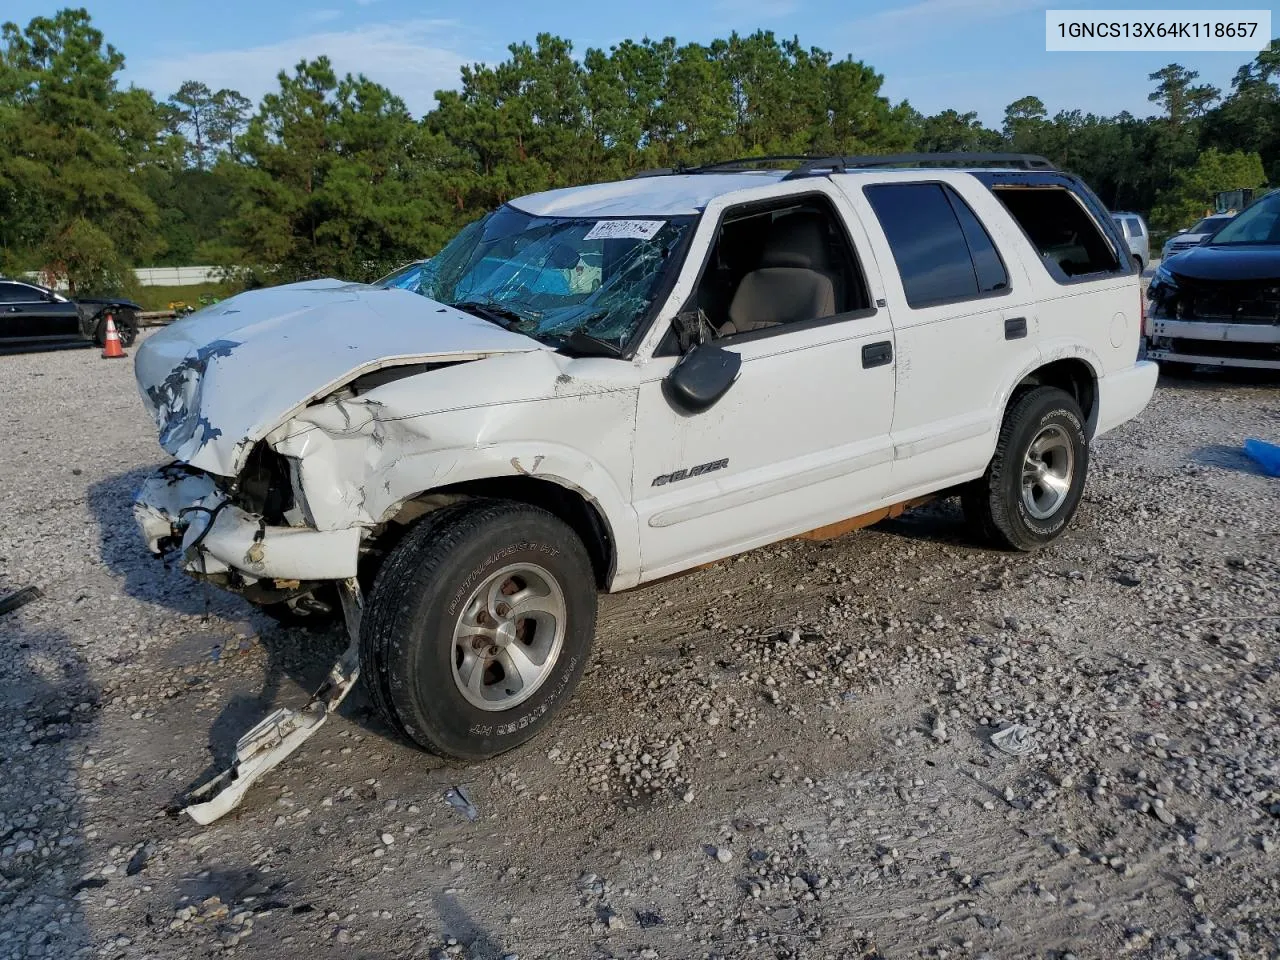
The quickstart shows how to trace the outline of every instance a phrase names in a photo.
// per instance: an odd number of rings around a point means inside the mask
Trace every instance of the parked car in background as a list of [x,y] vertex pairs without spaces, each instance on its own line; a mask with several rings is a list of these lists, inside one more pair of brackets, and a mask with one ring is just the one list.
[[1141,272],[1150,265],[1150,234],[1146,221],[1137,213],[1121,211],[1113,211],[1112,217],[1119,227],[1125,239],[1131,256]]
[[1162,250],[1162,260],[1167,260],[1171,257],[1200,245],[1233,220],[1236,214],[1216,214],[1201,219],[1189,229],[1179,231],[1167,240]]
[[1204,242],[1160,264],[1148,291],[1151,307],[1146,318],[1147,358],[1157,360],[1167,371],[1199,364],[1280,370],[1280,191],[1257,200]]
[[134,355],[140,394],[173,461],[143,483],[134,507],[142,538],[153,553],[175,552],[184,571],[268,606],[337,595],[352,643],[307,711],[279,710],[239,741],[234,767],[193,791],[187,811],[202,824],[225,814],[249,785],[307,738],[361,674],[393,727],[431,752],[478,761],[514,748],[545,728],[570,697],[590,658],[599,591],[620,591],[809,531],[849,530],[904,510],[930,495],[959,495],[975,534],[1005,547],[1033,551],[1066,531],[1084,492],[1090,441],[1139,414],[1153,395],[1157,366],[1136,360],[1141,333],[1140,282],[1124,239],[1091,189],[1038,156],[917,154],[894,157],[775,158],[794,169],[756,169],[760,158],[517,197],[464,229],[424,269],[415,291],[321,280],[247,292],[154,334]]
[[32,282],[0,278],[0,349],[27,349],[104,342],[107,314],[113,315],[122,345],[129,346],[136,338],[141,307],[132,301],[109,298],[70,298]]

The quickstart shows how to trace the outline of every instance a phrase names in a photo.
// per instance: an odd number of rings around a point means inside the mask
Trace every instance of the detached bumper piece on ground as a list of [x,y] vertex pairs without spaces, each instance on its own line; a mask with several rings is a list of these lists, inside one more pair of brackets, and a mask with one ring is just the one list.
[[328,678],[299,712],[284,707],[271,713],[239,739],[231,766],[188,793],[181,810],[203,825],[208,825],[235,808],[252,785],[294,752],[308,739],[315,734],[351,691],[359,677],[359,656],[358,649],[362,601],[356,581],[348,580],[339,585],[347,627],[351,640],[349,646],[331,668]]

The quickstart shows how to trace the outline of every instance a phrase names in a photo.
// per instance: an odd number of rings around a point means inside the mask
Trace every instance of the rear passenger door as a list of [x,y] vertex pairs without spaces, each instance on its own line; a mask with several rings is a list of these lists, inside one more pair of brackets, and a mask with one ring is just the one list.
[[1000,255],[1002,218],[986,215],[1000,212],[994,198],[972,178],[926,180],[903,178],[863,185],[857,175],[838,178],[861,208],[883,276],[897,344],[896,393],[892,430],[894,487],[906,497],[968,479],[984,470],[1001,417],[1002,397],[1009,383],[1037,362],[1038,352],[1027,315],[1028,284],[1020,261]]

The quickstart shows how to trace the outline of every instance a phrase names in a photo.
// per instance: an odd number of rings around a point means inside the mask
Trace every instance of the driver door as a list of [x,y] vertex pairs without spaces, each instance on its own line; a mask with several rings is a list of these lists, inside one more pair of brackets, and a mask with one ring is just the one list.
[[[702,303],[720,346],[742,356],[740,377],[714,405],[698,414],[684,411],[669,399],[662,382],[679,358],[668,323],[652,333],[654,354],[639,389],[633,495],[640,528],[642,580],[649,580],[844,519],[877,507],[889,493],[895,382],[893,329],[863,231],[846,200],[824,180],[772,186],[733,195],[737,203],[712,202],[705,212],[684,273],[699,279],[685,288],[683,309]],[[680,303],[683,276],[672,302]]]
[[35,342],[79,338],[79,320],[74,303],[49,300],[43,291],[27,284],[15,282],[0,282],[0,342]]

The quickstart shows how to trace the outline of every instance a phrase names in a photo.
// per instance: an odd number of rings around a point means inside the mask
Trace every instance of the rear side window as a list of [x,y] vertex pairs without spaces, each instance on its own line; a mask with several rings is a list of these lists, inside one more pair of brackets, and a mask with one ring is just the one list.
[[901,277],[909,306],[919,308],[999,293],[1008,288],[1008,275],[988,233],[963,199],[946,185],[937,183],[875,184],[863,189],[885,233]]
[[1058,283],[1068,283],[1074,278],[1096,274],[1128,271],[1127,263],[1122,264],[1116,252],[1095,221],[1072,192],[1060,186],[997,186],[992,191],[1019,224],[1039,254],[1048,272]]
[[1134,238],[1140,238],[1142,235],[1142,226],[1140,221],[1136,218],[1125,218],[1124,222],[1125,224],[1128,236]]

